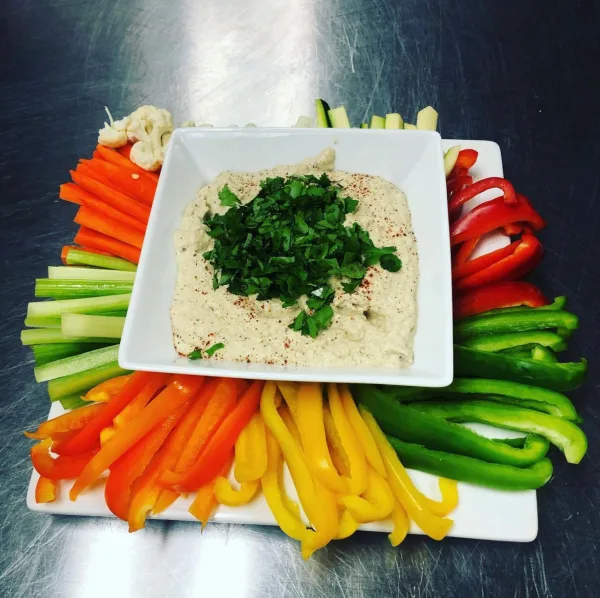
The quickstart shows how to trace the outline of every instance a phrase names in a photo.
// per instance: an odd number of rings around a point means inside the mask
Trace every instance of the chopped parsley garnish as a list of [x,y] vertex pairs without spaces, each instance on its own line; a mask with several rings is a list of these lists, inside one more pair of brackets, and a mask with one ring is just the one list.
[[319,178],[312,175],[269,178],[261,182],[259,194],[244,206],[227,185],[218,193],[221,204],[230,208],[225,214],[208,217],[205,221],[209,234],[214,240],[214,248],[203,255],[214,267],[213,289],[225,285],[230,293],[242,296],[254,295],[260,301],[278,298],[284,307],[294,306],[300,297],[307,296],[307,311],[301,311],[290,325],[292,329],[314,338],[331,323],[333,316],[332,302],[335,294],[330,282],[332,277],[340,278],[344,293],[352,293],[361,283],[369,266],[378,265],[391,272],[398,272],[402,265],[394,247],[375,247],[367,231],[356,222],[348,226],[344,225],[346,215],[356,210],[358,201],[345,196],[343,188],[332,182],[324,172]]
[[[215,353],[217,351],[225,347],[224,343],[216,343],[204,351],[207,357],[212,357]],[[192,360],[203,359],[203,349],[196,349],[187,355],[188,359]]]

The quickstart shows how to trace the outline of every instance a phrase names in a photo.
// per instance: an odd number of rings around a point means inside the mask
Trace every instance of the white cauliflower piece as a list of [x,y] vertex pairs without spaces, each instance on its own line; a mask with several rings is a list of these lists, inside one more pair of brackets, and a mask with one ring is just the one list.
[[140,107],[128,116],[118,121],[114,121],[107,108],[107,112],[110,120],[99,133],[98,143],[111,147],[121,147],[129,141],[133,143],[130,160],[147,171],[156,171],[161,167],[164,161],[164,154],[174,128],[173,120],[171,114],[166,110],[149,105]]

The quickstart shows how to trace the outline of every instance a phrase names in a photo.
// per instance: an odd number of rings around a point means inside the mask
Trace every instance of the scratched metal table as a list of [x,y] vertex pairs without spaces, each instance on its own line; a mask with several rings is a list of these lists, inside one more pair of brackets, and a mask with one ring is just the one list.
[[[395,2],[391,0],[120,0],[3,0],[0,7],[1,265],[0,527],[0,597],[29,597],[291,596],[409,596],[599,596],[598,545],[600,538],[599,432],[597,403],[600,349],[600,244],[599,157],[598,2],[529,0],[498,2],[439,0]],[[57,190],[78,158],[90,153],[107,104],[119,116],[146,102],[170,108],[180,122],[189,118],[219,124],[290,125],[299,114],[311,113],[316,96],[346,104],[355,124],[371,114],[396,110],[412,120],[416,109],[430,103],[439,108],[444,137],[495,139],[502,147],[507,174],[549,220],[543,239],[548,253],[536,279],[549,294],[567,294],[584,325],[571,344],[574,354],[584,354],[592,361],[590,380],[574,395],[590,440],[590,452],[579,467],[567,466],[557,454],[553,483],[539,492],[540,535],[533,544],[515,545],[450,539],[440,543],[411,536],[398,551],[390,547],[385,535],[364,533],[319,552],[309,563],[302,562],[297,546],[276,529],[213,524],[201,535],[197,525],[152,522],[145,531],[129,535],[122,521],[43,516],[26,511],[25,494],[30,472],[28,445],[20,433],[45,418],[49,405],[44,387],[34,384],[30,354],[20,346],[18,336],[35,277],[43,276],[47,265],[57,262],[61,246],[73,238],[72,207],[58,202]]]

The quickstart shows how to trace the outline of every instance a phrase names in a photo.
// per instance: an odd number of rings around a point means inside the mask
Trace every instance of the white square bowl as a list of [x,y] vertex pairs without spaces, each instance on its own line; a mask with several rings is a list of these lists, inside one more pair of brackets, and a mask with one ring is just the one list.
[[[441,137],[435,132],[342,129],[247,128],[241,129],[212,129],[197,128],[175,130],[162,171],[145,239],[119,353],[119,364],[127,369],[203,375],[284,380],[388,384],[439,387],[450,384],[453,375],[451,275],[448,218]],[[414,363],[408,368],[305,367],[204,360],[192,361],[177,354],[174,348],[170,318],[170,307],[176,283],[177,268],[174,239],[185,209],[194,200],[199,189],[210,182],[223,170],[253,171],[296,162],[316,155],[329,146],[336,150],[336,169],[381,176],[392,182],[404,192],[408,201],[419,254],[418,315],[414,347]]]

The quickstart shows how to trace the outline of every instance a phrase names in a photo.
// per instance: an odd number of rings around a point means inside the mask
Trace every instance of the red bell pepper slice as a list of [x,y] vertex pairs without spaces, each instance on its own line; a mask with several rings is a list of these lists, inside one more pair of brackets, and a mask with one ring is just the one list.
[[473,181],[473,177],[465,175],[457,176],[447,180],[447,193],[449,198],[454,194],[463,190],[467,186],[472,185]]
[[35,497],[36,503],[47,503],[52,502],[56,499],[57,491],[57,482],[48,478],[40,477],[36,485],[35,492]]
[[453,269],[467,262],[474,251],[481,238],[475,237],[460,245],[454,257],[453,264]]
[[493,309],[521,306],[527,306],[532,308],[550,304],[549,300],[545,297],[539,288],[530,283],[522,281],[513,281],[488,284],[468,291],[456,297],[454,301],[454,319],[461,319],[473,315],[486,312]]
[[186,472],[186,476],[178,485],[178,489],[185,491],[195,490],[205,485],[218,475],[225,463],[241,431],[249,422],[259,405],[264,382],[257,380],[251,384],[234,409],[226,418],[192,467]]
[[516,246],[512,254],[500,259],[491,265],[455,282],[454,291],[469,289],[489,283],[516,280],[527,274],[540,262],[543,255],[542,245],[536,237],[532,235],[524,234],[520,241],[515,242]]
[[546,223],[533,207],[525,196],[517,194],[517,203],[513,205],[507,205],[503,198],[499,197],[483,203],[476,207],[451,225],[450,230],[451,247],[475,237],[479,237],[513,222],[527,223],[536,231],[542,229]]
[[65,434],[82,429],[104,409],[104,404],[93,404],[95,405],[84,406],[42,423],[34,433],[24,432],[25,436],[32,439],[40,439],[51,438],[55,439],[63,437]]
[[513,186],[508,180],[500,177],[489,177],[476,182],[453,195],[449,204],[449,211],[451,218],[458,214],[463,204],[485,191],[497,188],[503,191],[503,201],[507,204],[512,205],[517,203],[516,194]]
[[[516,241],[506,246],[498,249],[471,260],[467,260],[460,265],[457,260],[456,266],[452,269],[452,279],[455,281],[475,273],[494,264],[500,260],[513,254],[520,241]],[[469,240],[461,245],[461,249],[473,241]]]
[[54,459],[49,452],[52,445],[52,440],[48,438],[43,440],[30,449],[30,454],[33,466],[38,473],[43,477],[53,480],[68,479],[73,479],[77,477],[94,455],[95,451],[84,454],[80,454],[72,456],[60,456]]
[[461,168],[470,169],[476,162],[478,158],[478,153],[476,150],[468,148],[460,151],[457,158],[454,168]]

